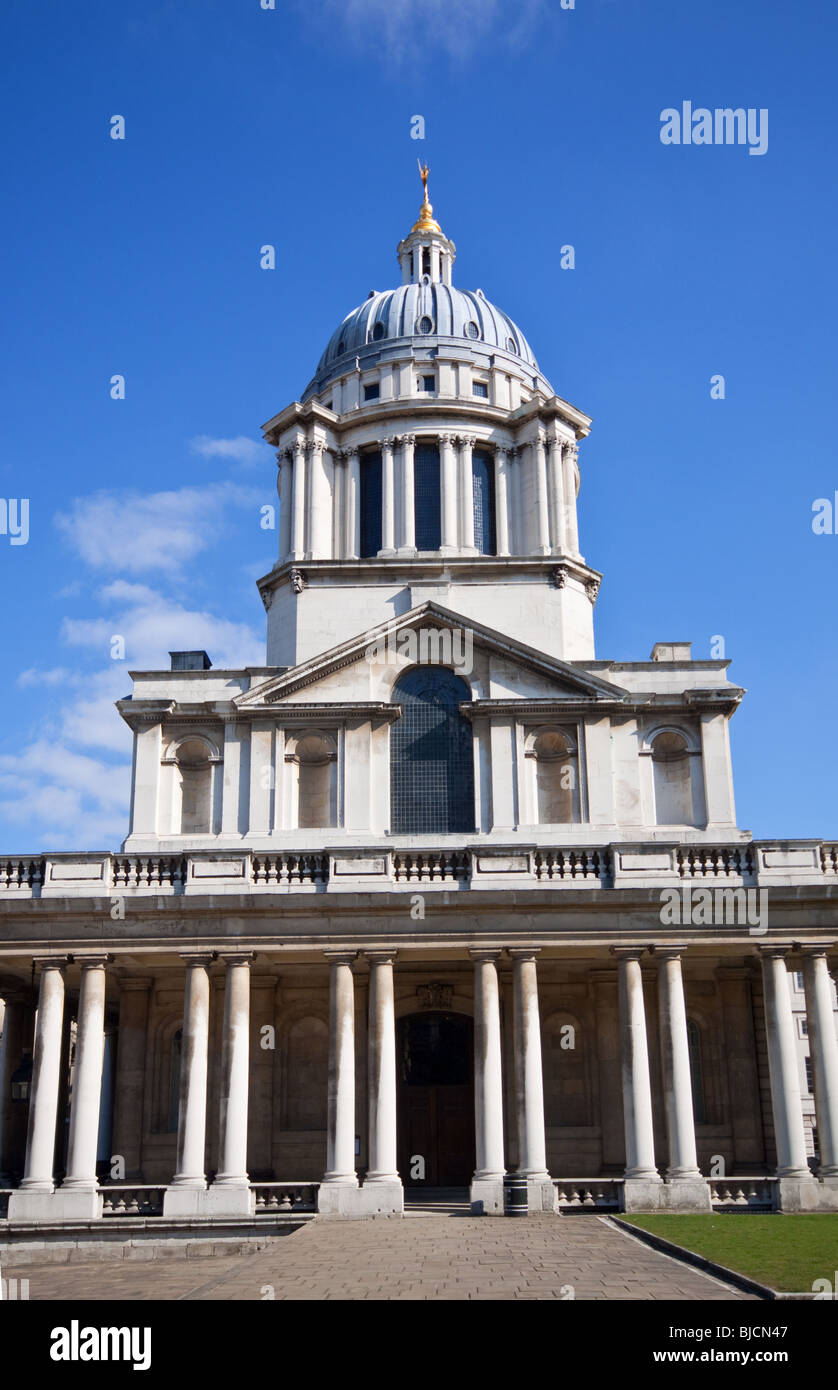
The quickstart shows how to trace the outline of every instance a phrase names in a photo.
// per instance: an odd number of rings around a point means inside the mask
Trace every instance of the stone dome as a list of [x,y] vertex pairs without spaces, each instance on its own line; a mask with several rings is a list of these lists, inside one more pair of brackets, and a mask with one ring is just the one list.
[[303,400],[319,394],[334,380],[355,370],[356,358],[361,371],[371,369],[379,360],[409,353],[425,360],[438,354],[474,362],[482,367],[501,364],[506,372],[526,380],[530,388],[551,396],[554,390],[540,372],[529,342],[514,321],[486,298],[482,290],[465,291],[450,283],[456,248],[431,217],[433,209],[425,199],[418,222],[396,249],[404,280],[400,286],[382,291],[371,290],[366,300],[347,314],[330,338],[313,377],[303,393]]

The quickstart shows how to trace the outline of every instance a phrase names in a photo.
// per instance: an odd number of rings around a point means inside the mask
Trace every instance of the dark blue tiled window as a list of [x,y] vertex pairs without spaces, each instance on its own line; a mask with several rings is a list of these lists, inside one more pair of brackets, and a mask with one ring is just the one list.
[[471,723],[459,713],[458,703],[471,698],[467,683],[449,669],[436,666],[418,666],[406,672],[395,685],[392,700],[402,706],[401,716],[391,727],[391,828],[393,834],[435,834],[475,832],[473,742]]
[[414,464],[415,543],[418,551],[439,550],[441,542],[440,460],[438,446],[420,442],[415,447]]
[[487,451],[475,450],[473,454],[473,499],[475,545],[478,553],[496,555],[494,464],[493,456]]
[[360,462],[361,557],[371,557],[377,555],[382,543],[382,460],[380,452],[362,455]]

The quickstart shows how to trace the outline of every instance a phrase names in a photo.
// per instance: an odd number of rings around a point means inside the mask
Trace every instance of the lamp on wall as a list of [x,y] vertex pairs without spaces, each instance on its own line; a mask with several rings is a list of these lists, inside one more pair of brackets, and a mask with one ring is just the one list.
[[27,1049],[23,1054],[21,1061],[11,1077],[11,1102],[28,1104],[30,1098],[33,1069],[33,1061],[31,1051]]

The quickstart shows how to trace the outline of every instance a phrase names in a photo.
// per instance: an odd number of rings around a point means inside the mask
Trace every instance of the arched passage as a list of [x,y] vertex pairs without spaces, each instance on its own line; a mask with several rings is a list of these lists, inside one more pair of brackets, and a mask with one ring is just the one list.
[[435,1010],[402,1016],[397,1022],[398,1168],[406,1187],[461,1187],[469,1184],[475,1168],[473,1065],[473,1020],[467,1015]]

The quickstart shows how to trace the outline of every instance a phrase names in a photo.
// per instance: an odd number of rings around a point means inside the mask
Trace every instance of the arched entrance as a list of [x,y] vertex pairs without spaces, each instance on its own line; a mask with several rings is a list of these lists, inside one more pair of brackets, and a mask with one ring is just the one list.
[[[473,1073],[473,1023],[470,1016],[441,1011],[429,1011],[403,1016],[397,1023],[398,1069],[398,1168],[406,1187],[460,1187],[468,1185],[475,1170]],[[417,1156],[424,1160],[424,1179],[414,1176]]]

